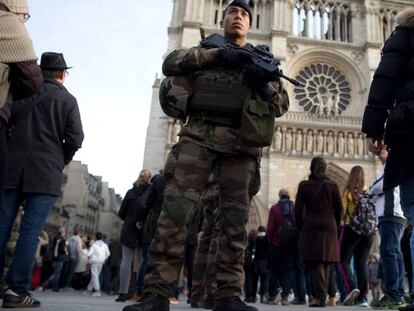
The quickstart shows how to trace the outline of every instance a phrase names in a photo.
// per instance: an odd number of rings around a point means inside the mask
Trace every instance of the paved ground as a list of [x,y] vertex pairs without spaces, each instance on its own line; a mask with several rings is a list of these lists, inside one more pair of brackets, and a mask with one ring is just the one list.
[[[75,311],[79,310],[98,311],[121,311],[123,307],[127,303],[117,303],[113,300],[117,297],[113,296],[105,296],[97,298],[87,297],[83,296],[81,291],[71,292],[62,292],[56,293],[47,291],[49,292],[35,292],[33,296],[42,301],[42,307],[38,309],[18,309],[21,310],[56,311]],[[282,311],[305,310],[317,311],[318,309],[310,309],[306,307],[289,306],[285,307],[279,306],[269,306],[261,304],[256,304],[256,306],[260,311],[275,310]],[[180,304],[171,306],[171,311],[198,310],[204,310],[202,309],[192,309],[182,300]],[[331,308],[319,309],[327,311],[330,310],[341,311],[339,310],[358,311],[367,310],[367,308],[354,308],[339,306],[335,308]]]

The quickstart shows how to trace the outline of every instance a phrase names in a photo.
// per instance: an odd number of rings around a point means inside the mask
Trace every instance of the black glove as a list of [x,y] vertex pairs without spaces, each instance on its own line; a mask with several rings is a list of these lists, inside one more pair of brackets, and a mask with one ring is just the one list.
[[224,68],[230,69],[239,68],[246,60],[250,59],[250,55],[244,51],[230,48],[219,48],[217,56],[217,60],[219,65]]
[[250,63],[244,65],[245,71],[245,76],[247,85],[256,90],[265,87],[268,82],[277,80],[277,77],[269,72],[254,64]]

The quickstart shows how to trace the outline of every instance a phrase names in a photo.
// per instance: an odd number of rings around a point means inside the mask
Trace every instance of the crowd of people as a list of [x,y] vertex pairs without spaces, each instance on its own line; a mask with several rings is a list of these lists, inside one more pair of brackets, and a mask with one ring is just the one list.
[[[279,190],[279,201],[270,208],[267,228],[261,227],[250,232],[245,264],[246,280],[245,284],[246,302],[256,302],[258,295],[261,303],[288,305],[308,305],[312,307],[334,306],[338,303],[348,306],[369,307],[368,298],[372,297],[370,304],[373,308],[386,309],[395,309],[403,307],[411,300],[412,281],[411,258],[409,240],[402,237],[411,235],[412,227],[408,225],[401,209],[399,189],[395,187],[391,193],[383,193],[383,172],[370,187],[366,187],[363,168],[357,165],[351,169],[344,190],[340,193],[337,185],[326,177],[326,164],[323,158],[317,157],[312,160],[309,179],[300,183],[294,203],[286,189]],[[378,158],[385,164],[388,154],[384,148]],[[260,292],[257,291],[258,278],[260,278]],[[378,236],[379,245],[372,245]]]

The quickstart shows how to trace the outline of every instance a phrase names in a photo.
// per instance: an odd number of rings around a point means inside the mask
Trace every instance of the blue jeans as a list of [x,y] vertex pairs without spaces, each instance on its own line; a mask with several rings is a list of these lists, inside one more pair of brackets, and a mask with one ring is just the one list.
[[74,258],[72,257],[68,263],[68,272],[65,287],[72,287],[72,283],[74,272],[77,266],[78,262],[78,258]]
[[[405,216],[410,224],[414,226],[414,175],[400,184],[400,193],[401,205]],[[414,234],[412,234],[410,241],[411,258],[412,262],[412,267],[414,267]],[[414,289],[412,289],[412,293],[414,293]],[[414,280],[414,273],[413,275],[413,282]]]
[[145,246],[142,246],[144,247],[138,249],[139,253],[139,267],[137,279],[136,284],[136,293],[139,295],[143,295],[143,283],[147,266],[148,254],[149,245]]
[[3,198],[0,204],[0,284],[4,279],[5,258],[7,245],[10,238],[12,228],[19,210],[19,208],[24,199],[26,200],[26,206],[22,218],[19,232],[19,236],[14,250],[12,263],[6,277],[6,283],[12,289],[20,293],[27,293],[30,285],[33,264],[38,243],[38,238],[42,229],[43,225],[47,218],[50,209],[55,203],[57,198],[56,196],[36,194],[23,194],[14,188],[13,190],[5,190]]
[[63,268],[63,261],[53,261],[52,264],[53,273],[52,274],[42,285],[42,287],[46,289],[47,288],[51,287],[55,289],[58,289],[59,287],[59,283],[61,272]]
[[379,230],[381,239],[380,251],[383,273],[385,293],[391,298],[395,300],[403,300],[405,272],[402,253],[400,243],[404,231],[404,227],[402,224],[389,222],[379,224]]

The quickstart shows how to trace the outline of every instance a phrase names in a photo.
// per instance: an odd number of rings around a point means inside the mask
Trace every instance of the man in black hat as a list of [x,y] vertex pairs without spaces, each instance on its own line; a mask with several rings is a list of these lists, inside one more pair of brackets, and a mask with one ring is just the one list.
[[66,63],[62,54],[49,52],[43,54],[40,65],[44,79],[44,84],[39,94],[31,98],[15,102],[12,109],[11,125],[12,129],[9,139],[8,174],[5,186],[4,198],[0,204],[0,280],[4,278],[4,263],[7,243],[10,237],[10,233],[20,206],[22,202],[26,202],[20,227],[19,236],[13,255],[13,260],[5,280],[8,287],[3,299],[3,308],[40,307],[40,302],[30,296],[28,292],[30,283],[30,277],[40,232],[51,208],[60,194],[62,182],[62,171],[65,165],[71,161],[76,151],[80,148],[84,137],[77,101],[66,89],[63,85],[69,68]]
[[[167,158],[164,173],[167,182],[164,194],[164,199],[154,238],[149,249],[147,270],[145,280],[144,296],[140,303],[124,307],[124,311],[169,311],[170,284],[175,284],[182,267],[188,228],[193,222],[197,204],[201,198],[202,193],[211,182],[211,174],[219,190],[217,225],[217,251],[215,263],[217,289],[214,294],[214,311],[258,311],[255,307],[245,304],[240,298],[243,279],[243,260],[247,239],[246,227],[251,199],[259,189],[259,164],[262,148],[271,144],[271,138],[262,144],[256,137],[249,141],[242,134],[250,135],[249,126],[241,127],[242,117],[249,118],[246,112],[258,106],[285,112],[288,108],[280,100],[283,88],[275,75],[271,75],[248,59],[245,51],[256,51],[253,46],[247,43],[247,36],[251,29],[252,11],[246,1],[234,0],[224,9],[224,19],[219,23],[224,30],[224,37],[219,39],[225,42],[227,47],[219,47],[204,39],[199,46],[184,50],[175,50],[166,57],[163,64],[163,72],[166,77],[160,87],[160,103],[171,116],[179,110],[188,120],[180,133],[179,141],[172,149]],[[186,81],[195,86],[194,93],[189,95],[184,101],[191,108],[185,111],[182,98],[187,96],[182,94],[187,90]],[[269,118],[272,122],[276,114],[269,112]],[[193,301],[191,307],[198,308],[199,304]],[[245,49],[229,48],[229,44]],[[262,120],[255,119],[254,127]],[[173,108],[168,110],[169,101]],[[269,126],[271,133],[274,126]]]

